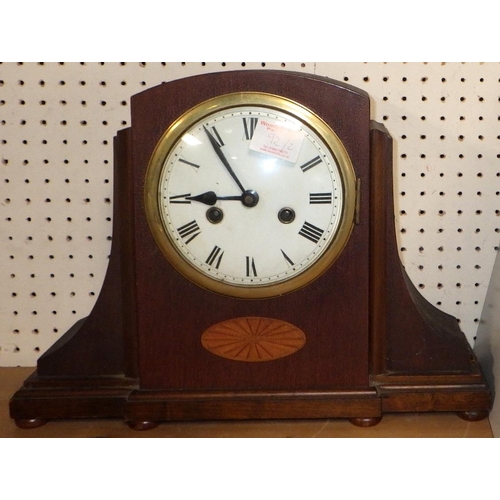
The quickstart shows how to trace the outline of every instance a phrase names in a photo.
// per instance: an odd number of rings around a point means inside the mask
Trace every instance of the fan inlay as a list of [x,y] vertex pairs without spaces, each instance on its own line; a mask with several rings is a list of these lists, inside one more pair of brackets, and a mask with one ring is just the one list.
[[212,326],[203,333],[201,340],[203,346],[213,354],[236,361],[255,362],[270,361],[290,355],[298,351],[305,345],[306,337],[302,330],[287,322],[274,319],[259,317],[243,317],[222,322]]

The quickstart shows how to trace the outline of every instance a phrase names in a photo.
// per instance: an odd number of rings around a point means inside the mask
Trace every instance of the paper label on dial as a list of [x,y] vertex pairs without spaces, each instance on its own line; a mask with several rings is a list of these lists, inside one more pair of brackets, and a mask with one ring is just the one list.
[[294,163],[296,162],[304,139],[304,134],[298,129],[287,126],[281,122],[270,119],[265,119],[259,118],[254,131],[250,146],[251,150],[267,154]]

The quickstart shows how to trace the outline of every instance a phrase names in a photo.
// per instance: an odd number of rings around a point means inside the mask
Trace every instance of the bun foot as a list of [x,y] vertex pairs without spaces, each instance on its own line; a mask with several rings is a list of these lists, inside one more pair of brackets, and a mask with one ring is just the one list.
[[159,423],[160,422],[144,420],[146,421],[127,421],[127,425],[132,429],[137,431],[150,430],[157,427]]
[[31,429],[43,426],[44,425],[48,422],[48,420],[39,418],[34,418],[32,419],[16,419],[15,422],[16,426],[22,429]]
[[475,410],[477,411],[472,410],[474,411],[457,412],[458,417],[459,417],[464,420],[473,422],[482,420],[488,417],[489,413],[489,411],[483,410]]
[[353,418],[349,419],[350,423],[356,426],[361,427],[371,427],[377,425],[382,419],[382,417],[368,417],[364,418]]

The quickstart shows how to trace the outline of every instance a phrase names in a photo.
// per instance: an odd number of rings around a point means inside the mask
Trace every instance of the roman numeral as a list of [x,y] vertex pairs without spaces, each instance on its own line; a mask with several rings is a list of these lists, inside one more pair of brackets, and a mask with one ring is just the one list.
[[331,204],[332,202],[332,193],[330,192],[328,193],[310,193],[310,204]]
[[198,165],[192,162],[190,162],[180,157],[178,161],[185,164],[195,168],[197,169],[200,168],[200,165]]
[[257,277],[257,273],[255,264],[254,260],[255,259],[248,256],[246,256],[246,276],[249,277],[254,276],[252,277]]
[[219,147],[225,146],[224,145],[224,143],[221,138],[216,128],[215,127],[211,127],[211,134],[212,138],[216,141]]
[[201,233],[201,231],[196,221],[194,220],[178,228],[177,230],[181,238],[186,239],[185,243],[187,244],[193,240],[197,236]]
[[185,199],[190,196],[192,194],[188,193],[186,194],[176,195],[169,198],[170,203],[175,204],[190,204],[191,202],[192,201]]
[[304,172],[305,172],[321,163],[322,161],[320,157],[318,156],[300,166],[301,170]]
[[315,243],[318,243],[324,231],[317,227],[312,224],[305,222],[300,230],[298,234]]
[[243,121],[245,138],[247,140],[251,140],[253,136],[256,126],[258,122],[258,118],[252,118],[242,117]]
[[220,247],[216,246],[215,246],[209,255],[206,261],[207,264],[216,268],[218,270],[224,253],[224,251],[222,251]]
[[283,256],[287,262],[288,263],[292,266],[294,266],[294,263],[282,249],[280,249],[282,253]]

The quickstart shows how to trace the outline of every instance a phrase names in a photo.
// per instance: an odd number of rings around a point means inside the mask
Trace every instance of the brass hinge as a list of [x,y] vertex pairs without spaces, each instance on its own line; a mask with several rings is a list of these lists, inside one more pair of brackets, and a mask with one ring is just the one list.
[[361,179],[357,177],[356,182],[356,192],[355,213],[355,225],[359,224],[360,220],[361,199]]

